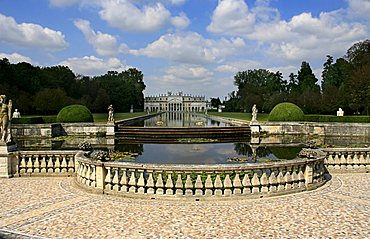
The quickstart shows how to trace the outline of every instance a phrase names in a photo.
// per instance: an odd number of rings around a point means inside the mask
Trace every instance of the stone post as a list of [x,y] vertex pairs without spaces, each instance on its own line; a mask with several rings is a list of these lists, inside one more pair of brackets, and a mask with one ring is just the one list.
[[18,158],[16,154],[17,149],[15,144],[11,145],[8,145],[1,141],[0,146],[0,178],[8,178],[12,177],[16,175],[18,170]]
[[105,180],[107,173],[107,172],[106,168],[105,168],[103,163],[98,163],[100,164],[96,165],[96,185],[97,189],[102,191],[103,192],[104,192],[105,186]]
[[311,164],[307,164],[305,168],[304,176],[305,180],[305,186],[308,187],[313,183],[313,165]]

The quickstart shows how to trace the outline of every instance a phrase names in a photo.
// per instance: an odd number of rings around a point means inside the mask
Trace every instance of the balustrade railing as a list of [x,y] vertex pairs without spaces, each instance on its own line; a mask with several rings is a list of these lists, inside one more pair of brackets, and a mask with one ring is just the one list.
[[326,153],[325,161],[325,165],[329,172],[370,172],[370,148],[326,148],[321,150]]
[[70,175],[74,174],[75,170],[75,157],[76,151],[68,151],[65,150],[61,151],[18,151],[18,171],[19,175],[53,175],[55,176]]
[[90,188],[109,194],[121,194],[129,196],[146,196],[151,198],[164,197],[182,198],[189,197],[196,198],[241,196],[254,197],[261,197],[271,195],[276,195],[308,190],[315,188],[325,183],[325,177],[324,158],[312,159],[302,159],[283,162],[252,164],[218,165],[160,165],[119,162],[106,162],[92,161],[83,156],[83,152],[76,155],[76,164],[78,164],[77,179],[78,183]]

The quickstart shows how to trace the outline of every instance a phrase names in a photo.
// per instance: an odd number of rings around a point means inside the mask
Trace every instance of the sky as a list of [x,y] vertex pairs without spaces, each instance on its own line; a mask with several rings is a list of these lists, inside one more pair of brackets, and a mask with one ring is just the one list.
[[321,78],[322,67],[328,55],[338,58],[344,56],[348,48],[357,42],[370,38],[370,0],[193,0],[0,0],[0,58],[6,57],[13,63],[25,61],[40,66],[66,65],[77,74],[92,76],[101,75],[109,71],[123,71],[133,66],[143,72],[146,86],[145,96],[181,91],[188,94],[223,98],[236,89],[233,77],[237,72],[252,69],[268,69],[274,72],[281,71],[286,80],[291,72],[297,74],[303,60],[309,62],[317,78]]

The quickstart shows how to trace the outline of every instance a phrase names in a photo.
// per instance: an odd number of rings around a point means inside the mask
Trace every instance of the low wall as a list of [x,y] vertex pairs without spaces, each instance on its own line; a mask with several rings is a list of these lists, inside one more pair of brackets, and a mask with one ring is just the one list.
[[338,173],[357,172],[370,173],[370,148],[326,148],[321,150],[326,153],[325,162],[327,169],[331,173]]
[[92,161],[84,156],[83,151],[76,154],[77,176],[77,183],[89,190],[109,194],[115,194],[132,197],[179,199],[206,200],[233,198],[257,198],[285,194],[314,189],[326,182],[325,177],[324,158],[302,159],[271,163],[220,165],[163,165],[117,162],[108,162]]

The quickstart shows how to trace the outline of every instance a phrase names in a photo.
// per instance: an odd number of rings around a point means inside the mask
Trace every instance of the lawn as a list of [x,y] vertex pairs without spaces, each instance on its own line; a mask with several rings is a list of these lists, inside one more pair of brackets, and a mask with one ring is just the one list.
[[[252,117],[251,114],[252,113],[233,112],[208,112],[209,115],[219,116],[221,117],[237,119],[243,120],[250,121]],[[268,119],[268,115],[270,114],[264,114],[262,113],[257,115],[257,120],[260,121],[267,121]]]

